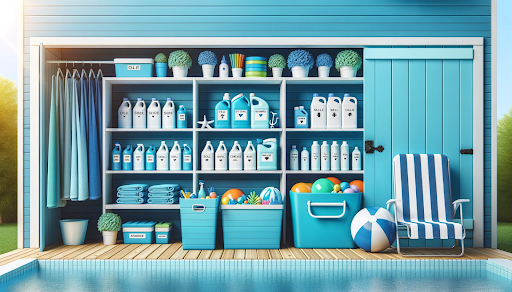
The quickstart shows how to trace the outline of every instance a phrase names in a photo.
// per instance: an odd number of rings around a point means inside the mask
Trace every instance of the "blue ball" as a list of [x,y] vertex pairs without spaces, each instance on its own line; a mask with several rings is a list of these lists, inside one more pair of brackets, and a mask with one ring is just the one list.
[[394,243],[396,236],[396,227],[393,216],[390,212],[383,208],[377,207],[368,207],[359,211],[352,220],[351,227],[351,231],[352,237],[356,245],[368,252],[379,252],[384,250]]
[[341,191],[345,191],[345,189],[350,188],[350,184],[347,182],[342,182],[341,184],[340,182]]

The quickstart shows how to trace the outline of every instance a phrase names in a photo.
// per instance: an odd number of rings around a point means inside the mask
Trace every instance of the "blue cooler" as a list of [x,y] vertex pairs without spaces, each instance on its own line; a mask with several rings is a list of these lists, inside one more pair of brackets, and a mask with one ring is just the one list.
[[224,249],[280,249],[281,229],[283,217],[283,205],[221,205],[224,243]]
[[154,231],[155,227],[154,227],[157,222],[151,221],[132,221],[124,223],[122,226],[123,228],[123,239],[125,244],[150,244],[154,243]]
[[170,235],[172,227],[172,223],[170,222],[160,222],[155,225],[155,232],[156,244],[168,244],[170,239]]
[[298,193],[290,192],[291,207],[294,237],[294,245],[298,248],[356,248],[351,235],[351,223],[353,218],[361,208],[362,193]]
[[150,58],[114,58],[116,77],[153,77],[153,70],[154,60]]
[[179,199],[180,209],[182,240],[183,250],[211,250],[215,249],[216,235],[218,208],[219,210],[219,198],[213,199]]

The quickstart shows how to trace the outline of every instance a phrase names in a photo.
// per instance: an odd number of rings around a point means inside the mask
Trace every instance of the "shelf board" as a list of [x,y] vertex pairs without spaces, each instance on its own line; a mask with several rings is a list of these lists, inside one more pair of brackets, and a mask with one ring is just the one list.
[[220,84],[218,85],[225,84],[251,84],[272,85],[280,85],[284,78],[266,77],[230,77],[226,78],[214,77],[196,77],[197,83],[200,84],[213,84],[211,85]]
[[137,171],[113,170],[107,170],[106,173],[109,174],[193,174],[193,171],[157,171],[159,170],[154,171],[148,170],[141,171]]
[[125,84],[129,85],[138,84],[155,84],[153,85],[161,84],[165,85],[166,84],[188,84],[192,85],[193,83],[194,77],[177,78],[175,77],[104,77],[105,82],[112,84],[118,84],[122,85]]
[[187,77],[183,78],[169,77],[104,77],[104,79],[107,83],[114,84],[189,84],[193,85],[194,79],[199,84],[217,84],[221,85],[226,84],[262,84],[277,85],[281,84],[284,79],[287,84],[362,84],[364,83],[364,77],[307,77],[303,78],[291,77],[232,77],[225,78],[215,77]]
[[330,174],[334,175],[351,174],[364,174],[364,172],[363,170],[359,171],[352,171],[354,170],[348,171],[299,171],[294,171],[288,170],[287,169],[286,174]]
[[144,129],[124,128],[108,128],[107,127],[106,132],[193,132],[193,128],[187,128],[161,129]]
[[205,129],[197,128],[196,131],[201,132],[281,132],[284,130],[281,128],[265,128],[261,129],[245,128],[219,128]]
[[138,210],[159,209],[172,209],[177,210],[181,209],[179,204],[106,204],[105,207],[108,210]]
[[364,77],[308,77],[302,78],[286,77],[286,84],[300,84],[298,85],[307,84],[335,84],[333,85],[340,84],[364,84]]
[[286,132],[364,132],[364,128],[348,129],[322,129],[302,128],[288,128],[287,127]]
[[197,174],[243,174],[281,174],[284,172],[280,170],[274,171],[257,171],[259,170],[253,171],[243,171],[245,170],[237,171],[216,171],[218,170],[212,171],[205,171],[199,170],[198,169]]

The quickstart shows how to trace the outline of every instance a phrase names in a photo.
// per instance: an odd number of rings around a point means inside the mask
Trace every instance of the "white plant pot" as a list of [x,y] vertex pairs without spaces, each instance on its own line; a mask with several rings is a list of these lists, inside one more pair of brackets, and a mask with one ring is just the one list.
[[272,76],[275,77],[282,77],[282,74],[283,68],[273,67],[272,70]]
[[214,73],[215,66],[213,65],[208,64],[204,64],[203,66],[202,64],[203,77],[213,77]]
[[235,77],[242,77],[243,69],[241,68],[232,68],[232,76]]
[[182,77],[187,77],[188,72],[188,68],[180,66],[174,66],[173,68],[172,66],[173,76],[175,77],[179,77],[184,78]]
[[342,66],[340,69],[340,76],[343,77],[356,77],[356,74],[357,72],[354,67],[348,66]]
[[318,69],[318,77],[329,77],[330,69],[330,67],[326,66],[319,66]]
[[292,73],[292,77],[299,77],[305,78],[303,77],[308,77],[308,71],[305,67],[301,66],[295,66],[291,68]]
[[118,231],[102,231],[104,245],[112,245],[116,244],[117,236]]

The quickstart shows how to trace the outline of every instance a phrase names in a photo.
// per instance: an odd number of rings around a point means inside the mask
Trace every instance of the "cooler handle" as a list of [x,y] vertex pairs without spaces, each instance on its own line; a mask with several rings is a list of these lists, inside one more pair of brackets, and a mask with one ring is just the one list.
[[192,210],[195,212],[204,212],[205,210],[205,206],[202,204],[196,204],[192,205]]
[[[309,215],[314,218],[332,218],[330,219],[340,218],[344,216],[346,209],[346,202],[344,201],[341,203],[313,203],[310,201],[307,202]],[[335,207],[343,206],[343,213],[340,215],[325,216],[321,216],[313,215],[311,211],[311,207],[314,206],[323,206],[330,207],[328,206]]]

